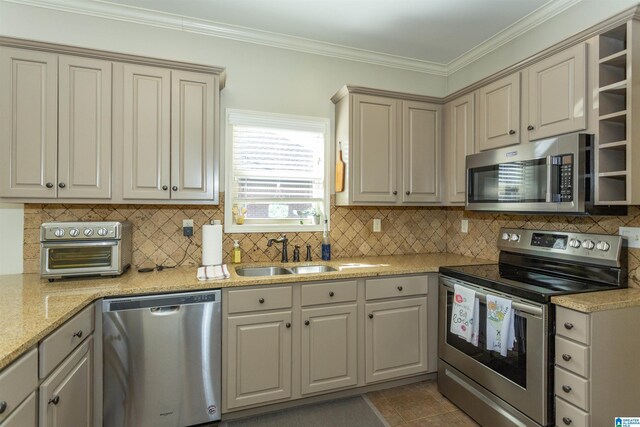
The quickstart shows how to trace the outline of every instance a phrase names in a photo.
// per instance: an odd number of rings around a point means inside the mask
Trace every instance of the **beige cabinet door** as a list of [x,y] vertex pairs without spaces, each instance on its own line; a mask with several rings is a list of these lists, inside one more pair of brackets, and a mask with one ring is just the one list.
[[440,184],[441,148],[441,114],[442,109],[441,105],[410,101],[402,101],[402,203],[421,202],[438,202],[441,198]]
[[586,43],[582,43],[539,62],[528,68],[529,89],[528,94],[528,110],[529,115],[527,127],[528,139],[533,140],[586,129],[586,67],[587,47]]
[[353,145],[352,158],[353,166],[352,174],[353,180],[353,202],[388,203],[395,203],[397,199],[397,148],[398,130],[397,126],[399,117],[398,104],[397,100],[381,97],[356,94],[353,98]]
[[172,99],[171,118],[171,198],[183,200],[214,200],[214,176],[217,172],[214,168],[214,116],[218,113],[214,108],[215,103],[216,79],[213,75],[182,71],[172,71],[171,95]]
[[291,363],[292,356],[291,323],[292,316],[291,311],[228,317],[227,325],[227,342],[226,355],[227,359],[226,400],[227,409],[233,409],[291,398],[291,376],[292,372]]
[[62,365],[58,368],[41,384],[39,393],[40,427],[56,427],[61,426],[88,427],[92,425],[93,379],[92,359],[93,355],[93,337],[89,337],[77,350],[72,353]]
[[59,56],[59,96],[58,179],[58,196],[64,198],[111,198],[111,132],[112,66],[111,62],[93,59],[67,56]]
[[427,372],[427,297],[412,298],[365,304],[365,382],[369,383]]
[[482,151],[517,144],[521,142],[519,133],[520,125],[520,73],[518,72],[503,78],[479,89],[479,101],[478,118],[479,122],[478,149]]
[[123,112],[122,129],[117,131],[122,132],[123,148],[123,199],[170,199],[170,127],[171,70],[131,64],[125,64],[123,82]]
[[470,93],[446,104],[445,109],[446,128],[445,133],[445,151],[446,199],[448,203],[464,203],[466,199],[466,156],[474,153],[475,133],[475,107],[476,93]]
[[348,305],[332,306],[306,309],[302,309],[302,349],[301,353],[302,361],[302,395],[357,385],[357,304]]
[[0,51],[0,127],[0,197],[39,198],[57,198],[57,98],[58,76],[57,55],[48,53],[2,47]]

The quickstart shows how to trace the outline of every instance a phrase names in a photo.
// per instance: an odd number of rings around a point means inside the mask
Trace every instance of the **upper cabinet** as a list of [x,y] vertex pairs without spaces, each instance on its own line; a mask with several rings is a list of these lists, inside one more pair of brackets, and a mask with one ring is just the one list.
[[[223,69],[31,42],[21,42],[29,47],[36,43],[36,50],[0,46],[0,109],[0,148],[4,154],[0,159],[0,197],[13,202],[37,202],[88,203],[218,203],[218,128],[219,92],[224,81]],[[2,41],[14,45],[21,41]]]
[[477,94],[473,92],[447,103],[444,110],[445,120],[445,135],[444,139],[445,149],[444,177],[446,190],[445,201],[451,204],[465,203],[466,193],[466,156],[475,152],[475,115]]
[[422,97],[346,86],[331,99],[336,105],[336,142],[341,147],[346,165],[344,191],[336,193],[336,204],[341,205],[401,205],[437,204],[441,199],[441,188],[440,172],[442,107],[438,104],[422,101]]
[[480,88],[479,93],[479,100],[478,119],[479,123],[478,148],[481,151],[517,144],[521,142],[519,133],[520,125],[520,73],[515,73]]

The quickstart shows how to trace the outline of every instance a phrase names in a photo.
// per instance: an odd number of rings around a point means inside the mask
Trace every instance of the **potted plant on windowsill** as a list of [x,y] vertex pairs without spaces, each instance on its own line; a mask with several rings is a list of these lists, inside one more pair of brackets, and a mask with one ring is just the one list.
[[311,219],[311,224],[316,225],[320,225],[321,211],[315,208],[309,208],[311,209],[300,210],[293,212],[300,217],[300,223],[302,226],[305,222],[304,219]]

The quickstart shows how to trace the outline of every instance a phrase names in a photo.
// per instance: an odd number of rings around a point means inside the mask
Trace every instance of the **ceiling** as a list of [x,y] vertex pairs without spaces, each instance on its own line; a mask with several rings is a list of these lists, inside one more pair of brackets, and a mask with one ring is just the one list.
[[223,24],[300,38],[352,48],[440,64],[448,64],[462,55],[543,6],[550,7],[567,0],[110,0],[109,3],[130,6]]

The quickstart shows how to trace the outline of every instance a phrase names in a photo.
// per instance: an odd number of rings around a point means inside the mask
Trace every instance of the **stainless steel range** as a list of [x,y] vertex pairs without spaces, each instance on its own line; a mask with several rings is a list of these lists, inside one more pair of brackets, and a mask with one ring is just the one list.
[[[550,304],[551,296],[622,288],[627,286],[627,259],[621,236],[564,232],[512,229],[502,229],[498,245],[500,252],[498,264],[440,268],[439,307],[438,385],[440,392],[484,426],[553,426],[553,374],[555,319],[554,306]],[[498,296],[508,300],[511,304],[513,319],[511,333],[513,337],[512,348],[504,353],[488,349],[487,299]],[[476,344],[450,331],[454,305],[454,289],[457,285],[459,291],[473,290],[478,301],[474,315],[479,324]]]

